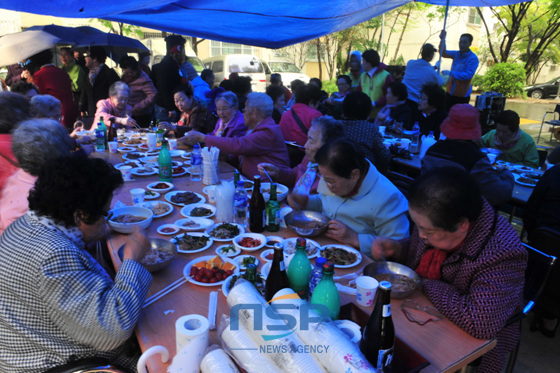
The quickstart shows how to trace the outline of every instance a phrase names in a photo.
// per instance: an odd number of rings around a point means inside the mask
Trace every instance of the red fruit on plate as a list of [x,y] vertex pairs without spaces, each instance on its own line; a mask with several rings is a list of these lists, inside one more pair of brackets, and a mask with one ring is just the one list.
[[195,281],[200,282],[201,282],[203,277],[199,275],[195,275],[197,276],[194,276]]
[[215,283],[219,281],[216,277],[214,277],[210,279],[209,282],[211,283]]
[[196,276],[198,272],[198,268],[197,268],[193,266],[192,268],[191,266],[190,272],[190,276]]
[[231,270],[227,270],[226,273],[228,276],[233,274],[233,271]]
[[202,278],[200,282],[205,283],[209,283],[209,282],[208,278],[204,277],[205,278]]
[[223,279],[223,274],[221,273],[217,273],[215,276],[215,277],[218,281],[222,281]]

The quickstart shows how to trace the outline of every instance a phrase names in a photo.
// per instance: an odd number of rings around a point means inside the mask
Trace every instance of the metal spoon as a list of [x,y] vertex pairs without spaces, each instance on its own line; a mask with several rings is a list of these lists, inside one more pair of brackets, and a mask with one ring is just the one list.
[[[394,276],[393,272],[389,269],[388,264],[383,254],[382,253],[380,254],[385,267],[385,273],[387,273],[388,274],[390,279],[393,280],[394,280]],[[392,281],[388,281],[392,283],[394,282]]]
[[262,168],[264,172],[269,179],[272,184],[274,182],[264,167]]

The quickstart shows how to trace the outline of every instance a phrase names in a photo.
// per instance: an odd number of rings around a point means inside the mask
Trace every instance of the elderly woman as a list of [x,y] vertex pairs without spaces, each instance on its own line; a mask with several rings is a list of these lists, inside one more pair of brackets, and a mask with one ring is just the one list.
[[430,132],[433,132],[435,140],[439,140],[441,131],[440,127],[442,123],[448,116],[448,112],[444,110],[445,98],[445,92],[441,86],[435,83],[428,83],[422,87],[421,94],[418,103],[418,111],[416,115],[415,121],[419,123],[420,129],[422,135],[429,135]]
[[168,122],[160,122],[159,127],[167,131],[173,131],[177,137],[182,137],[189,131],[194,130],[206,134],[212,132],[216,123],[216,120],[213,114],[204,107],[198,104],[194,98],[192,85],[182,85],[176,88],[174,94],[174,102],[181,114],[179,121],[176,125],[174,125]]
[[[285,143],[280,128],[273,120],[271,116],[273,104],[271,98],[267,94],[254,92],[248,95],[244,115],[245,124],[249,129],[246,135],[241,137],[221,137],[208,135],[195,131],[190,132],[180,140],[187,145],[205,142],[207,147],[216,146],[223,153],[240,156],[241,172],[250,179],[259,174],[258,163],[270,163],[281,169],[289,169],[289,161]],[[287,177],[281,177],[278,182],[286,185],[289,181]]]
[[319,88],[313,85],[305,85],[297,89],[296,96],[296,102],[291,108],[283,114],[279,125],[286,141],[293,141],[298,145],[303,146],[307,140],[307,133],[311,125],[312,119],[323,116],[317,109],[320,102],[321,92]]
[[520,335],[519,323],[505,326],[506,321],[521,309],[524,278],[527,255],[515,230],[482,197],[477,182],[463,170],[455,168],[441,168],[421,176],[409,189],[409,212],[416,226],[410,238],[399,242],[384,238],[375,239],[371,250],[374,258],[381,259],[381,254],[402,263],[415,270],[423,279],[422,290],[427,297],[444,316],[475,338],[486,339],[497,338],[497,346],[484,356],[478,372],[500,372],[505,362],[505,357],[518,343]]
[[34,117],[41,118],[45,118],[52,119],[56,121],[60,122],[62,117],[61,108],[61,104],[59,100],[54,97],[50,95],[38,95],[32,97],[30,101],[31,107],[31,113]]
[[496,129],[485,134],[482,138],[482,144],[486,147],[495,148],[501,151],[498,159],[513,163],[520,164],[535,168],[539,168],[539,158],[534,139],[528,134],[519,128],[520,119],[517,113],[511,110],[505,110],[495,118],[496,125]]
[[27,199],[29,191],[34,185],[38,175],[43,165],[50,160],[60,156],[69,155],[76,147],[74,140],[69,137],[67,131],[59,122],[48,119],[33,119],[21,123],[13,133],[13,141],[12,148],[20,168],[11,176],[7,180],[4,188],[0,196],[0,234],[4,231],[9,224],[22,215],[28,210],[28,203]]
[[217,96],[216,101],[216,108],[219,118],[213,131],[212,135],[220,137],[239,137],[245,135],[247,128],[244,123],[243,113],[240,112],[238,106],[238,100],[236,95],[232,92],[225,92]]
[[285,106],[286,105],[285,96],[284,86],[276,85],[270,85],[266,90],[266,94],[270,96],[273,101],[273,112],[272,117],[274,121],[278,124],[280,123],[283,113],[286,111]]
[[[140,317],[142,305],[152,280],[150,273],[139,262],[150,249],[149,240],[137,230],[125,238],[122,264],[113,281],[84,248],[86,244],[106,238],[106,216],[115,190],[124,184],[120,172],[101,159],[91,159],[80,156],[68,156],[50,161],[40,172],[36,183],[29,196],[29,211],[10,225],[0,237],[0,269],[4,275],[0,279],[0,293],[4,302],[0,311],[0,337],[2,345],[2,366],[4,371],[23,372],[39,372],[93,358],[101,359],[123,367],[128,371],[135,371],[137,354],[133,351],[129,340]],[[87,188],[88,198],[83,197]]]
[[136,126],[136,121],[131,118],[132,112],[132,107],[128,103],[130,95],[130,89],[126,83],[118,81],[109,86],[109,98],[97,101],[97,108],[92,129],[98,128],[97,125],[103,117],[105,125],[109,126],[111,123],[115,123],[115,127],[119,128],[120,125],[125,126]]
[[30,106],[27,98],[16,93],[5,91],[0,93],[0,111],[3,115],[0,115],[0,191],[2,191],[6,181],[18,168],[18,162],[12,151],[12,132],[20,122],[30,118]]
[[275,180],[279,178],[291,181],[286,185],[290,188],[295,185],[294,190],[299,190],[303,187],[303,193],[308,194],[316,194],[319,181],[317,170],[317,164],[315,160],[315,156],[318,150],[326,143],[334,140],[345,135],[341,123],[328,116],[313,119],[308,135],[308,139],[305,145],[305,156],[300,164],[292,169],[281,169],[269,163],[262,163],[257,166],[259,170],[264,177],[264,169]]
[[292,207],[297,208],[302,207],[307,210],[319,211],[331,219],[328,226],[326,236],[357,248],[365,253],[369,253],[373,240],[378,236],[389,236],[396,239],[407,237],[409,230],[409,224],[406,214],[408,207],[407,201],[400,191],[367,160],[349,140],[342,138],[323,145],[315,155],[320,176],[322,180],[318,187],[319,195],[304,195],[294,194]]
[[348,93],[351,92],[351,86],[352,82],[351,78],[347,75],[338,75],[336,83],[338,90],[337,92],[333,92],[331,96],[325,101],[325,107],[328,113],[332,114],[335,119],[341,119],[343,114],[343,109],[342,107],[343,101]]
[[[410,130],[413,126],[412,122],[413,118],[412,110],[406,102],[408,96],[406,87],[403,83],[397,82],[393,82],[388,85],[386,97],[386,104],[378,113],[374,123],[378,125],[389,126],[395,123],[394,130],[398,131],[403,129]],[[395,126],[399,122],[399,127]]]
[[153,115],[155,99],[157,91],[151,79],[145,72],[140,69],[138,62],[134,57],[128,56],[124,56],[119,63],[122,70],[122,80],[130,87],[130,96],[128,104],[132,106],[132,116],[139,126],[145,128],[149,127]]

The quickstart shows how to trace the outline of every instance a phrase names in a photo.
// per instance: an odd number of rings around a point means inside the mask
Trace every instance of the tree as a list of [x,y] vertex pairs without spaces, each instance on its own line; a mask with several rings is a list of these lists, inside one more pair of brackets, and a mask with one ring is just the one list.
[[312,41],[306,41],[301,43],[296,44],[283,48],[279,50],[279,54],[285,57],[292,62],[299,68],[302,69],[305,64],[309,61],[309,56],[308,52],[310,48]]
[[124,35],[129,36],[135,36],[139,38],[143,38],[143,31],[137,26],[128,24],[121,22],[115,22],[107,20],[101,19],[95,19],[105,27],[109,29],[113,33],[118,34],[122,36]]

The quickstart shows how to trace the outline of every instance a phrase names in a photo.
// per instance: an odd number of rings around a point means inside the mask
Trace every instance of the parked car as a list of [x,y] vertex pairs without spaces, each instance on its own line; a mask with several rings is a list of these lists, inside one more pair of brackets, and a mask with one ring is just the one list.
[[237,73],[241,76],[247,76],[251,77],[252,90],[262,92],[266,91],[266,78],[264,65],[259,58],[253,55],[235,54],[231,54],[227,55],[222,55],[208,58],[203,60],[205,67],[212,70],[214,72],[216,84],[219,84],[222,80],[227,79],[231,73]]
[[548,82],[540,84],[528,86],[524,88],[524,89],[529,97],[537,99],[543,99],[551,96],[555,97],[558,93],[558,90],[560,82],[560,77],[556,77]]
[[266,86],[270,85],[270,77],[272,73],[279,73],[282,78],[283,85],[289,88],[292,81],[296,79],[302,80],[306,84],[310,82],[310,77],[303,73],[294,63],[285,61],[270,61],[264,63],[266,75]]

